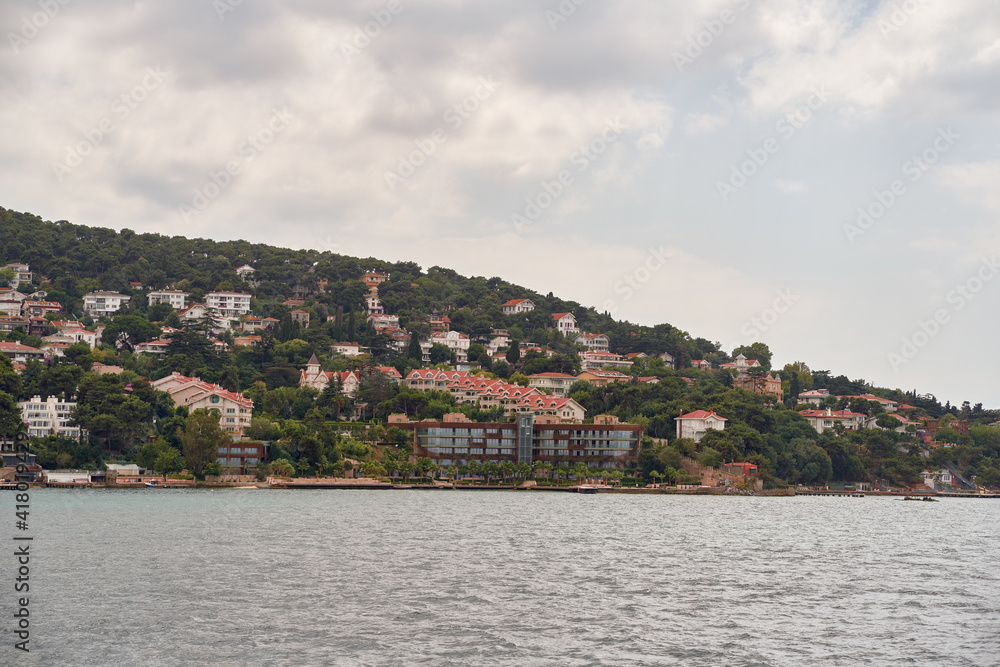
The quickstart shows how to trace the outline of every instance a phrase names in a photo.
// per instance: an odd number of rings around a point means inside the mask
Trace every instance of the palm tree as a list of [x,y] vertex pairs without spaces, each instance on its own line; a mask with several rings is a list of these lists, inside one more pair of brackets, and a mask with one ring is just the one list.
[[650,477],[654,480],[654,484],[657,484],[656,480],[662,476],[657,470],[654,470],[650,471],[649,476]]
[[499,467],[503,475],[503,481],[506,482],[508,477],[512,477],[515,470],[515,466],[512,462],[508,461],[504,461]]

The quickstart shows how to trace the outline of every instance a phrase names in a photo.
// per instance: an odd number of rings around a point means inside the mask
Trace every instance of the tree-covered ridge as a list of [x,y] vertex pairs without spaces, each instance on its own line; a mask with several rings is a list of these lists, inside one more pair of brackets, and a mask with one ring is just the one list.
[[[365,286],[358,278],[369,270],[390,276],[379,288],[379,295],[387,313],[399,315],[401,327],[425,335],[429,315],[435,311],[449,314],[452,329],[473,336],[486,336],[495,328],[506,328],[520,341],[551,342],[551,313],[572,312],[582,330],[607,333],[613,352],[671,353],[682,363],[693,358],[718,358],[719,348],[709,340],[693,338],[668,324],[646,327],[618,321],[581,304],[538,293],[497,278],[465,277],[450,269],[435,266],[424,271],[413,262],[387,262],[374,258],[356,258],[314,250],[295,250],[241,241],[217,241],[87,227],[63,221],[45,222],[39,217],[0,208],[1,261],[26,263],[50,282],[48,299],[62,303],[68,312],[79,313],[84,293],[100,289],[134,294],[133,281],[153,289],[174,288],[190,292],[192,301],[200,301],[206,292],[225,290],[252,290],[256,314],[279,317],[284,313],[280,303],[295,296],[297,286],[311,293],[306,305],[322,320],[339,312],[360,312],[364,307]],[[504,316],[500,305],[514,298],[530,298],[536,306],[535,311],[517,316]],[[255,269],[253,287],[240,280],[234,269],[247,263]],[[320,281],[328,281],[321,293],[316,291]]]
[[[30,362],[20,375],[0,365],[0,414],[13,401],[52,394],[79,401],[78,419],[92,434],[90,443],[39,443],[42,463],[92,463],[111,457],[135,458],[144,449],[146,461],[178,462],[187,415],[176,413],[162,393],[151,390],[146,382],[178,371],[245,394],[255,402],[251,437],[279,441],[272,454],[310,471],[345,457],[368,461],[375,454],[361,436],[346,438],[331,424],[358,411],[362,420],[383,420],[396,411],[418,418],[441,418],[446,412],[463,412],[477,421],[502,420],[502,412],[457,403],[449,393],[415,391],[389,383],[373,366],[394,366],[403,377],[422,365],[419,344],[399,353],[366,319],[364,272],[375,271],[389,276],[377,291],[387,313],[398,316],[402,328],[425,338],[432,314],[448,314],[452,327],[473,339],[467,356],[487,373],[527,385],[527,375],[549,372],[579,374],[579,346],[552,329],[552,313],[572,312],[582,330],[608,334],[612,352],[650,355],[627,371],[634,381],[599,388],[579,381],[570,394],[591,416],[606,413],[644,426],[649,437],[639,463],[644,474],[678,469],[680,457],[753,461],[772,482],[820,483],[828,480],[914,482],[923,468],[950,462],[968,477],[1000,481],[1000,431],[986,426],[1000,419],[1000,411],[984,410],[981,404],[942,405],[933,397],[878,387],[796,363],[773,369],[769,348],[759,342],[730,351],[761,362],[760,372],[781,373],[783,401],[733,389],[731,372],[689,368],[692,359],[705,359],[716,368],[732,358],[715,344],[665,324],[648,327],[619,321],[580,304],[512,285],[499,278],[464,277],[449,269],[355,258],[312,250],[293,250],[240,241],[222,242],[91,228],[0,209],[0,263],[27,262],[50,300],[62,303],[67,314],[82,315],[82,295],[97,289],[112,289],[132,295],[129,310],[99,323],[83,319],[88,327],[105,326],[104,343],[96,350],[77,344],[49,363]],[[870,394],[915,406],[902,414],[914,417],[954,415],[971,423],[969,435],[944,429],[938,438],[956,446],[928,451],[913,434],[867,429],[858,432],[818,434],[798,412],[793,396],[812,389],[829,389],[831,394],[855,396]],[[150,306],[133,281],[155,290],[175,286],[200,301],[208,291],[231,290],[251,292],[253,313],[279,321],[256,345],[218,350],[207,335],[213,328],[211,321],[182,323],[168,304]],[[315,353],[326,371],[355,371],[361,379],[357,395],[346,396],[332,383],[325,392],[299,386],[299,371]],[[729,419],[726,430],[709,433],[699,446],[675,438],[674,417],[698,409],[713,410]],[[818,407],[851,410],[878,417],[878,402],[832,397]],[[135,345],[159,337],[164,327],[174,327],[164,357],[134,353]],[[495,328],[508,331],[512,340],[503,360],[491,358],[484,344]],[[370,349],[367,356],[348,358],[330,351],[337,341],[355,341]],[[531,298],[536,310],[518,315],[504,315],[501,304],[515,298]],[[98,376],[88,372],[95,361],[124,368],[121,376]],[[431,363],[448,363],[451,355],[446,347],[431,348]],[[15,330],[3,338],[40,346],[40,341]],[[246,263],[255,269],[252,282],[243,282],[235,270]],[[307,328],[292,319],[293,307],[311,314]],[[655,357],[664,351],[676,357],[679,371]],[[554,356],[521,348],[529,342],[547,346]],[[398,442],[398,435],[383,429],[384,442]],[[235,332],[226,331],[221,340],[232,345]],[[660,379],[656,384],[639,382],[639,377]],[[297,295],[303,303],[284,303]]]

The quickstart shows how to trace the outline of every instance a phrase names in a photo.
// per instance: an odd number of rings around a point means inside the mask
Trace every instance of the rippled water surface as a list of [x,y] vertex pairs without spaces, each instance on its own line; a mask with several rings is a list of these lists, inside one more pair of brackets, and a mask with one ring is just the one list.
[[[512,492],[334,491],[82,491],[38,490],[32,493],[32,652],[28,657],[12,649],[9,633],[1,633],[0,665],[664,665],[1000,665],[1000,501],[946,499],[936,503],[915,503],[883,498],[774,498],[590,495]],[[12,557],[0,558],[4,618],[11,608]]]

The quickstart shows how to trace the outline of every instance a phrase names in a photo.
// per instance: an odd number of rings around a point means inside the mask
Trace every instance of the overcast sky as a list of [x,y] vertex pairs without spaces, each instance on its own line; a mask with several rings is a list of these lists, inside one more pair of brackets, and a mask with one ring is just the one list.
[[995,0],[902,1],[688,0],[684,3],[595,0],[422,1],[222,0],[123,1],[0,1],[0,133],[0,206],[88,225],[302,247],[449,267],[467,275],[498,276],[645,324],[667,322],[731,348],[760,339],[772,348],[777,366],[795,360],[881,385],[1000,407],[997,352],[1000,231],[1000,4]]

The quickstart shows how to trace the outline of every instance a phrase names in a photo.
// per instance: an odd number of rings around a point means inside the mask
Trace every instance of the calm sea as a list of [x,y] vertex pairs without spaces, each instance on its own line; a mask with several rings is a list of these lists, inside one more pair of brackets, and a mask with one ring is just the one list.
[[[32,492],[31,654],[12,649],[13,556],[0,556],[4,632],[0,665],[290,665],[1000,665],[1000,501],[947,499],[932,504],[877,498],[777,498],[586,495],[512,492],[37,490]],[[12,545],[14,496],[2,493],[0,508],[11,518],[0,529],[4,545]]]

